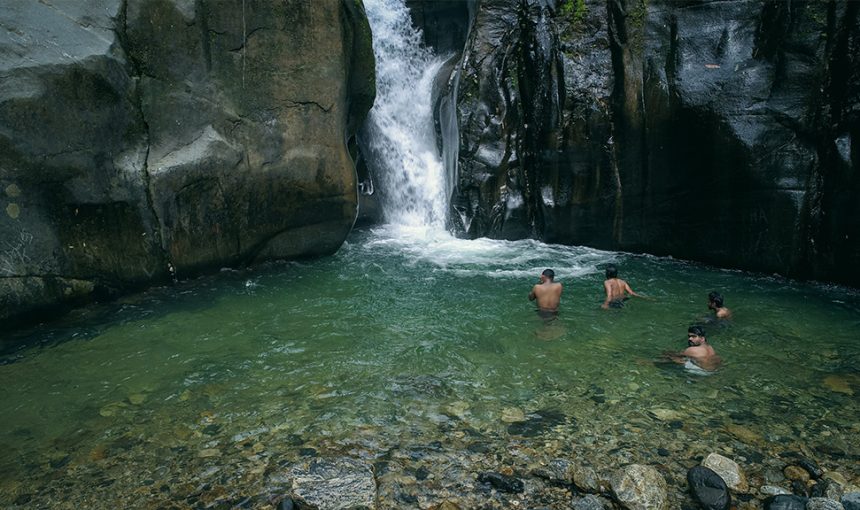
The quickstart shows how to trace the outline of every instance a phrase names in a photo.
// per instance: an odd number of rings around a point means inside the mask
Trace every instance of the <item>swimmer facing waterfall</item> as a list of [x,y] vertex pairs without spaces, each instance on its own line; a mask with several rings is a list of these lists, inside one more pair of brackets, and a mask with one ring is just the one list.
[[561,284],[554,281],[555,274],[552,269],[545,269],[540,276],[540,282],[534,286],[528,296],[530,301],[537,301],[538,309],[538,314],[545,319],[552,319],[558,316],[558,309],[563,288]]

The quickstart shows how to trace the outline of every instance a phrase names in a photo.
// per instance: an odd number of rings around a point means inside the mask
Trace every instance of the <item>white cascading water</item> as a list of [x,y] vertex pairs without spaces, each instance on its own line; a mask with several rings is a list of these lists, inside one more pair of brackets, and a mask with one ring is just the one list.
[[378,183],[386,224],[376,227],[363,249],[380,250],[380,258],[390,253],[406,253],[410,261],[428,263],[438,270],[455,272],[463,276],[480,276],[505,279],[516,278],[532,282],[543,269],[552,266],[561,277],[575,277],[595,271],[595,260],[606,261],[609,255],[595,250],[548,245],[533,240],[507,241],[486,239],[468,240],[456,238],[445,229],[451,183],[445,172],[444,165],[436,143],[433,113],[433,83],[444,61],[422,45],[422,33],[412,25],[410,13],[403,0],[363,0],[371,27],[376,64],[377,96],[361,135],[362,150]]
[[403,0],[365,0],[365,7],[372,31],[377,75],[377,97],[364,129],[363,144],[381,189],[383,214],[389,224],[407,228],[444,232],[446,217],[448,194],[444,169],[435,138],[432,104],[433,83],[443,61],[422,45],[422,32],[413,26],[410,13]]

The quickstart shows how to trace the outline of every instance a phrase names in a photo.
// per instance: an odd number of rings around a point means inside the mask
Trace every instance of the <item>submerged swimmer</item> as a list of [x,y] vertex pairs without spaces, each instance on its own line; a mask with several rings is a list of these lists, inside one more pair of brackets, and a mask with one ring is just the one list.
[[615,265],[608,265],[605,272],[606,276],[604,284],[606,299],[600,307],[604,309],[615,308],[623,308],[624,302],[628,299],[628,295],[642,298],[644,297],[633,291],[625,280],[618,278],[618,271]]
[[698,325],[693,325],[688,328],[688,347],[684,350],[678,353],[672,352],[665,352],[664,355],[671,360],[677,363],[685,365],[685,368],[698,369],[708,372],[713,372],[719,367],[721,360],[713,348],[707,341],[704,329]]
[[540,276],[540,283],[535,285],[528,296],[530,301],[537,301],[538,309],[538,314],[545,319],[551,319],[556,317],[558,313],[558,309],[562,292],[562,285],[554,281],[555,272],[551,269],[545,269]]
[[714,291],[708,294],[708,308],[714,311],[716,318],[723,319],[730,319],[732,315],[730,310],[724,306],[724,299],[718,292]]

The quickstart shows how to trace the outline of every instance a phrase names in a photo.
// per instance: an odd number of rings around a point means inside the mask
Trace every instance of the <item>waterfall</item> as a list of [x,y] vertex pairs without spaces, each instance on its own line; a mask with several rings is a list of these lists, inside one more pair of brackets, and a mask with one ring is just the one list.
[[413,27],[409,11],[403,0],[365,0],[365,7],[373,35],[373,46],[376,59],[377,98],[360,135],[360,144],[378,184],[384,217],[387,223],[411,227],[428,227],[438,231],[445,228],[449,190],[441,157],[436,143],[433,116],[433,83],[444,61],[423,45],[421,31]]

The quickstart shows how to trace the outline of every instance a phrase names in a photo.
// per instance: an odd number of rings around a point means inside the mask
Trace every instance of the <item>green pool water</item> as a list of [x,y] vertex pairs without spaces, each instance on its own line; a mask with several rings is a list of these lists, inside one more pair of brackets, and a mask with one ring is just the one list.
[[[280,490],[277,469],[307,455],[346,455],[374,461],[398,448],[431,444],[456,457],[478,438],[493,448],[530,447],[536,456],[588,458],[596,465],[655,461],[655,451],[682,464],[715,450],[733,457],[754,473],[757,465],[786,451],[799,451],[825,467],[855,478],[860,441],[860,294],[855,290],[724,270],[667,259],[521,241],[458,240],[430,231],[384,227],[354,232],[339,253],[319,260],[222,273],[77,311],[58,322],[4,336],[0,383],[0,507],[71,508],[206,506],[200,487],[215,483],[233,504]],[[718,373],[704,377],[658,360],[660,352],[685,348],[687,326],[704,322],[710,340],[725,362]],[[552,267],[565,287],[558,321],[542,322],[526,297],[542,269]],[[603,266],[613,261],[634,289],[654,299],[629,301],[624,310],[601,310]],[[720,290],[735,315],[729,323],[711,323],[705,301],[710,290]],[[490,459],[472,460],[491,469]]]

